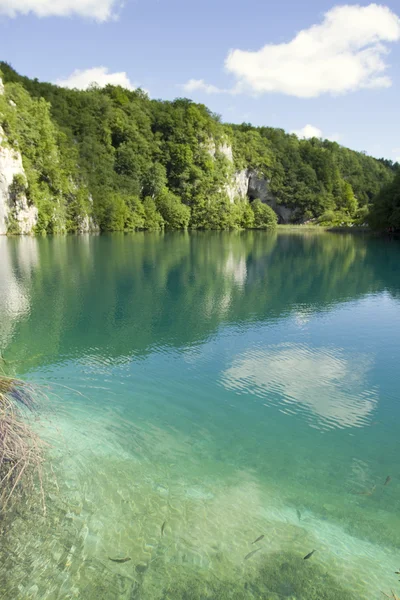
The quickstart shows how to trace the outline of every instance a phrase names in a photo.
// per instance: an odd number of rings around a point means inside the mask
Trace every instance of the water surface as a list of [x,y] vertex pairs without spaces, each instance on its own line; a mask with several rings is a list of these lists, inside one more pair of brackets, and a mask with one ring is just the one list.
[[[400,569],[400,500],[398,368],[400,351],[400,243],[358,236],[313,233],[269,235],[261,232],[240,233],[144,234],[32,239],[0,239],[0,348],[9,372],[42,385],[51,385],[53,407],[44,407],[40,432],[50,443],[49,460],[56,483],[48,483],[46,520],[31,506],[17,514],[3,538],[0,579],[4,599],[175,599],[231,598],[375,600],[400,585],[394,572]],[[126,563],[114,563],[110,558],[131,558]],[[306,562],[302,558],[315,548],[315,554]]]

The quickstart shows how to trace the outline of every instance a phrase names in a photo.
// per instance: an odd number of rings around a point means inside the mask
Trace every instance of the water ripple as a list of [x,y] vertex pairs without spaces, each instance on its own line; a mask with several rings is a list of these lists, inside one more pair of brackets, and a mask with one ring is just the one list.
[[291,415],[301,412],[312,418],[309,425],[323,429],[361,427],[367,424],[378,403],[377,389],[368,387],[368,374],[373,364],[373,356],[356,352],[350,353],[338,348],[311,348],[304,345],[282,344],[268,347],[259,347],[245,352],[234,359],[230,367],[223,372],[221,382],[225,388],[244,394],[251,394],[264,401],[265,406],[276,405],[286,414]]

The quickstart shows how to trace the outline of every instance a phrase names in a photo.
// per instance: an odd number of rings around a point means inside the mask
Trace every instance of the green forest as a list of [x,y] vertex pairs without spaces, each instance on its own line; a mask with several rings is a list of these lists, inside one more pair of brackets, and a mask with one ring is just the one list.
[[[12,186],[13,198],[23,193],[38,210],[37,233],[81,232],[84,223],[102,231],[123,231],[168,229],[274,229],[278,220],[276,212],[265,202],[254,196],[235,194],[235,173],[255,173],[276,205],[290,209],[292,223],[310,222],[326,226],[371,224],[378,229],[400,226],[400,166],[389,161],[374,158],[322,139],[299,140],[296,136],[275,128],[225,124],[205,106],[184,98],[168,101],[153,100],[143,91],[110,86],[100,89],[94,85],[87,91],[69,90],[21,76],[6,63],[0,63],[0,75],[5,85],[5,94],[0,96],[0,124],[6,135],[6,143],[21,151],[26,177],[15,177]],[[18,233],[18,224],[9,218],[9,233]]]

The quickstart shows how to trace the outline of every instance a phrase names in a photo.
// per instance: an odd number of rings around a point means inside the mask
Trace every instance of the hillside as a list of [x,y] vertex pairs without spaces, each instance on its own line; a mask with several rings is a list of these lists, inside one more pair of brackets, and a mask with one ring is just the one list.
[[0,75],[4,83],[0,88],[0,233],[56,233],[86,231],[97,229],[104,231],[192,227],[196,229],[260,228],[274,227],[277,218],[282,222],[301,222],[312,219],[324,224],[365,222],[372,201],[384,187],[392,184],[397,166],[388,161],[378,160],[326,140],[302,140],[279,129],[225,124],[205,106],[186,99],[178,99],[172,102],[152,100],[141,90],[129,91],[119,87],[93,88],[87,91],[69,90],[20,76],[7,63],[0,63]]
[[387,229],[391,231],[400,232],[400,170],[398,170],[396,177],[392,182],[385,186],[384,186],[375,199],[369,215],[369,220],[371,225],[374,229],[381,230]]

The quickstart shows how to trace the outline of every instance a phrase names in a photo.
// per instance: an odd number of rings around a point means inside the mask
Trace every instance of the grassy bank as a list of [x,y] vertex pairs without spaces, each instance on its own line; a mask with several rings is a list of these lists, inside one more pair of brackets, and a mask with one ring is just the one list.
[[330,232],[353,233],[365,233],[369,234],[372,233],[369,228],[356,226],[350,227],[328,226],[324,226],[309,224],[304,225],[300,224],[280,224],[276,227],[278,232],[295,232],[299,233],[311,231],[317,233]]
[[20,502],[24,502],[26,495],[31,495],[34,489],[39,488],[43,507],[45,513],[44,491],[42,485],[42,466],[44,459],[44,445],[36,433],[31,421],[35,416],[37,406],[34,396],[34,390],[28,385],[16,379],[0,375],[0,514],[5,512],[11,505]]

